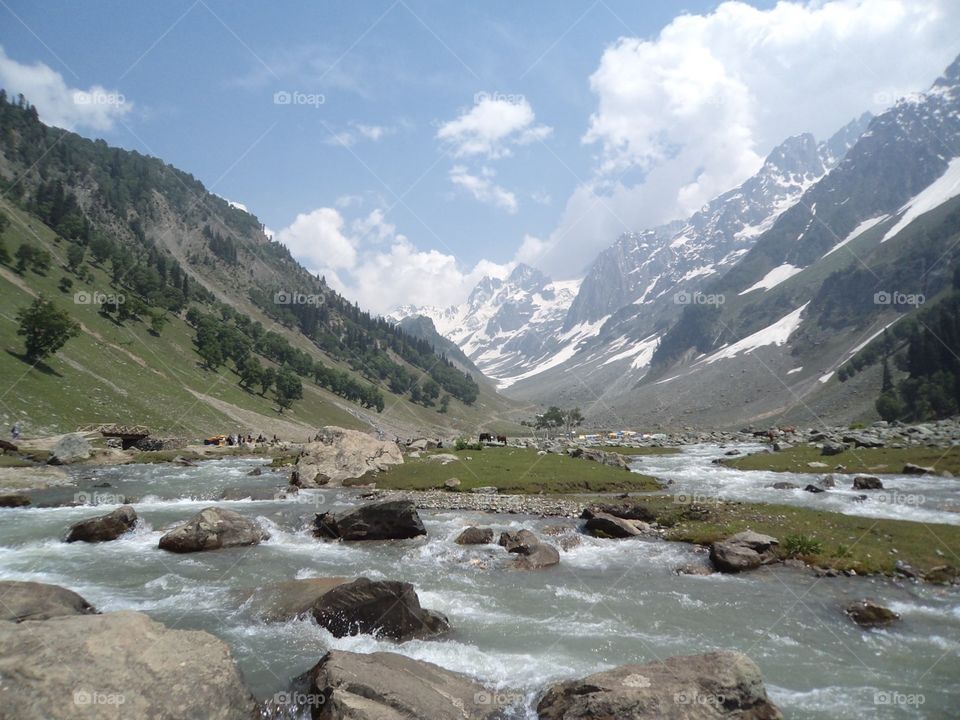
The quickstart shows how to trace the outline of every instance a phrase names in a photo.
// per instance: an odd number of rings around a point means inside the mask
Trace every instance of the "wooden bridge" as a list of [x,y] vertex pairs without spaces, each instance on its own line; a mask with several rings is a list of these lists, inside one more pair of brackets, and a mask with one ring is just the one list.
[[139,425],[125,425],[114,423],[105,423],[101,424],[92,424],[79,427],[77,432],[99,432],[105,437],[111,437],[118,438],[122,441],[122,446],[125,450],[151,434],[150,429],[145,426]]

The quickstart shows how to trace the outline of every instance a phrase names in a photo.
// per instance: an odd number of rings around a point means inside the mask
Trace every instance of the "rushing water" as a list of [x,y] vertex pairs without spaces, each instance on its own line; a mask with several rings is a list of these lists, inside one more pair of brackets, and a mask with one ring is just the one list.
[[[0,578],[53,582],[78,591],[103,611],[137,609],[173,627],[206,629],[229,642],[251,688],[261,698],[287,688],[290,679],[313,665],[329,647],[357,651],[391,650],[471,675],[490,687],[521,696],[515,718],[532,718],[537,694],[550,682],[620,665],[721,648],[741,649],[762,668],[769,692],[789,718],[836,720],[845,718],[952,717],[960,705],[960,594],[956,590],[862,578],[818,578],[786,568],[766,569],[740,576],[676,576],[672,569],[703,558],[702,552],[687,545],[642,539],[612,541],[589,538],[561,555],[560,566],[531,573],[506,568],[505,552],[496,546],[460,547],[452,541],[465,525],[540,529],[558,520],[458,512],[422,512],[429,535],[418,540],[381,543],[328,543],[315,540],[304,530],[314,511],[347,507],[361,502],[353,490],[303,491],[297,500],[241,500],[217,502],[263,522],[273,537],[260,546],[186,555],[165,553],[156,547],[163,528],[184,520],[219,497],[270,497],[285,477],[266,470],[259,478],[246,474],[263,461],[233,460],[203,462],[200,467],[129,466],[79,471],[77,487],[34,494],[37,504],[79,497],[100,502],[103,507],[58,507],[0,510]],[[360,637],[337,639],[307,620],[265,625],[238,599],[239,590],[294,578],[362,575],[374,578],[410,580],[417,588],[424,606],[447,613],[455,630],[448,639],[397,644]],[[674,480],[676,487],[706,493],[708,486],[729,496],[768,499],[759,488],[768,483],[708,464],[722,449],[692,448],[688,458],[644,458],[642,467]],[[137,496],[141,527],[116,541],[97,545],[61,543],[67,525],[114,508],[122,496]],[[847,602],[863,597],[875,598],[903,614],[902,622],[888,630],[863,632],[841,613]],[[923,704],[909,707],[885,704],[891,693],[923,697]],[[699,481],[689,467],[700,467]]]

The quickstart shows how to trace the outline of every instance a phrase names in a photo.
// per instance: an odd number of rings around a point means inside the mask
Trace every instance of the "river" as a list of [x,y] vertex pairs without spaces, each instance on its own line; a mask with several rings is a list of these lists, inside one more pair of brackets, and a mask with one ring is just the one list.
[[[257,519],[273,534],[270,540],[256,547],[175,556],[157,549],[161,529],[189,517],[226,492],[238,498],[282,486],[286,473],[247,474],[263,460],[232,459],[203,462],[197,467],[146,465],[76,469],[77,487],[33,493],[35,504],[78,498],[102,506],[0,509],[0,578],[56,583],[77,591],[102,611],[138,610],[173,627],[207,630],[228,641],[251,689],[262,699],[287,688],[292,677],[314,665],[329,647],[360,652],[390,650],[464,673],[517,699],[514,718],[535,718],[536,695],[549,683],[619,665],[725,648],[746,652],[763,670],[769,693],[788,718],[834,720],[846,718],[953,717],[960,703],[960,591],[872,578],[816,578],[803,571],[774,567],[739,576],[677,576],[674,567],[703,558],[703,551],[686,545],[646,539],[615,541],[588,538],[562,555],[559,567],[522,573],[505,568],[501,547],[460,547],[452,541],[465,525],[540,529],[559,520],[459,512],[421,512],[429,535],[416,540],[387,543],[327,543],[314,540],[305,529],[315,511],[342,509],[362,502],[354,490],[303,491],[298,499],[221,501],[216,503]],[[447,613],[455,632],[447,639],[396,644],[365,637],[335,639],[309,620],[263,625],[238,598],[240,590],[289,579],[332,575],[408,580],[416,586],[424,606]],[[784,491],[762,491],[769,478],[718,468],[708,461],[724,452],[716,447],[690,448],[684,456],[645,458],[638,463],[646,471],[673,480],[675,491],[714,493],[741,499],[782,499]],[[95,545],[59,541],[69,524],[114,508],[125,496],[138,498],[139,528],[117,541]],[[860,597],[872,597],[902,614],[903,621],[887,630],[863,631],[843,616],[842,607]],[[843,508],[871,512],[864,504],[839,501]],[[796,502],[820,502],[824,495],[808,498],[796,494]],[[932,505],[927,512],[948,514]]]

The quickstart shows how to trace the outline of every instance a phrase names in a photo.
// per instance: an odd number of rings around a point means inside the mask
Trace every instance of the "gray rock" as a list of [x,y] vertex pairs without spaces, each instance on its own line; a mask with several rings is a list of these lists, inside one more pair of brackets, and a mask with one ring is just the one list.
[[919,475],[934,474],[936,471],[932,468],[920,466],[912,463],[907,463],[904,467],[902,473],[908,475]]
[[340,515],[329,513],[318,514],[314,522],[314,534],[320,537],[338,538],[349,541],[407,539],[427,534],[413,501],[395,500],[368,504]]
[[9,581],[0,581],[0,620],[11,622],[46,620],[53,617],[76,615],[92,614],[97,611],[80,595],[68,589],[55,585],[33,582]]
[[725,540],[714,543],[710,549],[710,559],[716,569],[725,573],[734,573],[757,568],[776,559],[775,547],[780,542],[775,538],[748,530],[736,534]]
[[786,482],[776,482],[769,486],[770,488],[780,490],[790,490],[797,489],[800,487],[794,483]]
[[827,456],[831,456],[840,454],[847,450],[847,446],[843,443],[831,442],[828,441],[823,443],[821,451],[821,455]]
[[536,535],[527,529],[522,529],[518,531],[505,531],[501,533],[498,544],[506,549],[510,553],[520,553],[524,554],[540,542]]
[[448,478],[444,483],[444,488],[448,490],[454,491],[459,489],[461,485],[461,481],[457,478]]
[[90,444],[83,436],[78,433],[72,433],[63,436],[53,447],[48,463],[55,465],[65,465],[81,461],[89,458],[91,454],[91,448]]
[[819,494],[827,491],[821,487],[813,484],[809,484],[804,487],[804,491],[809,492],[815,494]]
[[874,476],[864,475],[856,475],[853,480],[852,488],[856,490],[883,490],[883,485],[880,479]]
[[204,551],[231,547],[256,545],[270,537],[257,523],[231,510],[214,507],[210,507],[203,510],[185,523],[162,536],[159,542],[160,549],[181,553]]
[[900,619],[898,614],[887,608],[868,600],[860,600],[847,607],[845,612],[854,622],[862,627],[869,628],[884,627]]
[[456,538],[455,543],[462,545],[488,544],[493,542],[494,532],[492,528],[487,527],[483,528],[475,527],[468,527]]
[[382,441],[366,433],[327,425],[318,434],[318,440],[305,445],[296,465],[297,484],[303,487],[318,487],[329,484],[334,486],[341,485],[346,480],[360,478],[368,473],[387,470],[390,466],[403,463],[403,455],[395,442]]
[[559,564],[560,558],[559,552],[554,546],[547,543],[539,542],[536,545],[530,548],[524,553],[520,553],[515,561],[514,566],[517,569],[530,570],[544,568]]
[[170,629],[140,613],[118,612],[101,615],[58,617],[39,623],[0,623],[0,674],[3,678],[3,716],[23,720],[98,720],[102,718],[150,718],[154,720],[251,720],[258,706],[244,684],[226,643],[206,632]]
[[274,583],[246,593],[245,598],[254,614],[267,622],[283,622],[310,614],[314,606],[322,596],[334,588],[354,581],[356,578],[338,577],[301,579]]
[[79,541],[92,543],[110,541],[133,529],[138,519],[135,510],[130,505],[125,505],[108,514],[81,521],[71,526],[66,534],[65,542],[70,543]]
[[736,652],[722,651],[700,655],[668,658],[664,661],[645,665],[626,665],[592,675],[582,679],[562,682],[550,687],[538,703],[537,712],[540,720],[712,720],[782,720],[783,714],[768,698],[759,668],[746,656]]
[[596,537],[615,538],[619,539],[639,536],[643,533],[636,523],[641,521],[628,520],[603,513],[595,513],[584,525],[586,532]]

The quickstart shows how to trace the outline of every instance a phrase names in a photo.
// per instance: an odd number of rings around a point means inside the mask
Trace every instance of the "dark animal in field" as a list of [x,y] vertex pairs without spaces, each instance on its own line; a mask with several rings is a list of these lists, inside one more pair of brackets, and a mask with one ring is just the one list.
[[505,446],[507,445],[507,437],[504,435],[497,435],[496,438],[497,443],[501,444]]
[[4,440],[0,440],[0,454],[5,453],[8,451],[16,453],[18,451],[18,446],[10,442]]
[[494,436],[489,433],[479,433],[479,442],[482,443],[487,442],[491,442],[494,440]]

